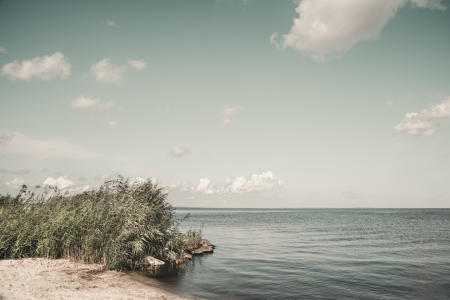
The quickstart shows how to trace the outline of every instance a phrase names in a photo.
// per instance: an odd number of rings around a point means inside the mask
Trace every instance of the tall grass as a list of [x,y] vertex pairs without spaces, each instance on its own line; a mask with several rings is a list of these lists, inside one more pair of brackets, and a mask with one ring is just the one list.
[[38,195],[29,191],[24,185],[17,196],[0,196],[0,259],[36,257],[59,258],[68,258],[87,263],[103,263],[109,269],[132,269],[141,268],[141,259],[150,255],[168,262],[173,262],[180,259],[188,248],[199,239],[199,231],[189,231],[187,235],[180,233],[174,215],[174,209],[166,200],[167,194],[149,180],[144,183],[131,184],[120,176],[117,180],[107,181],[98,189],[71,196],[61,194],[57,188],[48,187]]

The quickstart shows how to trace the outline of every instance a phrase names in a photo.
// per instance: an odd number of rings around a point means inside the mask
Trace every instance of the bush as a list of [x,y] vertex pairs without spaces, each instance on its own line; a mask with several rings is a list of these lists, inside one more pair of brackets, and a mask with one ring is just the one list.
[[143,183],[130,185],[129,181],[120,176],[117,180],[106,181],[98,190],[88,191],[73,196],[61,194],[57,188],[48,187],[39,195],[35,195],[24,186],[17,196],[0,195],[0,259],[8,259],[34,257],[61,258],[68,258],[87,263],[103,263],[109,269],[135,269],[141,267],[140,261],[149,254],[167,262],[173,262],[181,257],[194,240],[198,239],[199,232],[189,231],[187,235],[181,234],[178,229],[178,223],[174,218],[174,209],[166,200],[167,194],[149,180]]

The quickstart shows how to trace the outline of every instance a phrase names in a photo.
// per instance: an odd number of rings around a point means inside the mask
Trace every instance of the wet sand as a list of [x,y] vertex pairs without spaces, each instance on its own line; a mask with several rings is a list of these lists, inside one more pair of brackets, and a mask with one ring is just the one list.
[[109,271],[103,270],[102,266],[94,264],[89,265],[74,263],[66,259],[55,260],[38,258],[38,259],[4,260],[0,260],[0,300],[56,299],[121,299],[125,300],[150,299],[166,300],[197,299],[190,297],[177,295],[145,284],[134,279],[125,272]]

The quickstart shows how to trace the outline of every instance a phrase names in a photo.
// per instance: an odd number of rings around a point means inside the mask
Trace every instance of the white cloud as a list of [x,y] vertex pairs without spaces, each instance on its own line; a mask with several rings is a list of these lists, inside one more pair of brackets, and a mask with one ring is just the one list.
[[269,39],[270,43],[270,44],[274,45],[278,48],[280,48],[280,45],[274,40],[278,37],[278,33],[276,32],[272,34]]
[[[148,179],[141,177],[136,177],[135,179],[130,181],[130,184],[142,184],[146,182],[147,182]],[[157,178],[156,178],[149,178],[150,182],[154,185],[160,184],[159,183]]]
[[450,97],[449,97],[441,103],[433,105],[430,108],[422,110],[420,113],[411,112],[406,114],[405,118],[398,124],[394,128],[394,132],[399,133],[403,133],[407,134],[411,136],[427,136],[436,134],[438,124],[435,119],[450,118]]
[[106,21],[107,26],[114,27],[120,29],[120,26],[115,23],[115,21]]
[[79,160],[85,160],[98,158],[103,155],[87,150],[83,147],[65,142],[52,140],[44,140],[34,139],[18,132],[14,132],[12,138],[8,141],[6,141],[4,146],[0,148],[0,153],[20,155],[26,155],[38,158],[39,159],[60,159],[65,158]]
[[433,105],[429,108],[422,111],[421,115],[428,118],[433,118],[437,119],[442,118],[446,118],[450,117],[450,97],[446,97],[448,98],[441,103]]
[[16,189],[20,187],[25,184],[25,181],[23,179],[19,178],[15,178],[15,179],[9,182],[5,182],[6,186],[7,186],[11,188]]
[[78,187],[71,189],[68,190],[69,193],[72,194],[80,193],[85,191],[89,189],[90,187],[91,186],[87,185],[83,187]]
[[6,75],[12,80],[20,79],[23,80],[29,80],[34,77],[44,80],[49,80],[53,78],[65,79],[69,77],[71,66],[62,52],[57,52],[50,56],[47,55],[43,57],[35,57],[30,60],[24,60],[19,64],[17,60],[7,64],[2,67],[2,75]]
[[115,65],[111,62],[110,58],[105,58],[97,63],[92,65],[90,70],[90,74],[94,77],[96,81],[100,82],[109,83],[122,83],[122,76],[124,75],[125,69],[124,67]]
[[136,179],[130,181],[130,184],[141,184],[146,182],[147,180],[145,178],[141,177],[139,177],[135,178]]
[[260,192],[277,193],[279,192],[279,190],[284,188],[284,183],[282,180],[278,180],[272,172],[268,171],[260,174],[253,174],[251,178],[247,180],[242,176],[238,177],[233,181],[228,179],[218,192],[224,194],[229,193],[233,193],[235,194]]
[[197,195],[215,195],[219,197],[223,196],[240,195],[268,195],[278,197],[284,197],[284,181],[277,179],[275,175],[269,171],[259,174],[255,174],[248,180],[241,175],[234,180],[227,179],[224,183],[217,185],[214,184],[210,178],[204,178],[200,179],[198,185],[194,186],[188,181],[184,182],[172,183],[165,186],[169,191],[181,193],[188,197],[191,197]]
[[[408,3],[408,0],[347,0],[343,1],[329,0],[301,0],[295,11],[300,15],[294,19],[294,23],[289,33],[283,36],[282,40],[279,45],[275,41],[276,33],[271,36],[270,41],[278,47],[283,48],[291,47],[304,53],[311,55],[315,60],[320,61],[325,60],[327,55],[331,53],[339,54],[349,50],[354,45],[361,40],[375,39],[388,20],[394,16],[398,9]],[[427,0],[409,0],[418,7],[436,9],[446,9],[439,1]]]
[[0,46],[0,52],[4,53],[2,54],[7,54],[7,51],[4,47]]
[[173,157],[176,158],[180,157],[190,152],[191,152],[191,150],[188,146],[188,148],[183,148],[179,146],[181,145],[176,145],[170,152],[169,154]]
[[107,120],[105,124],[106,124],[107,127],[111,128],[115,128],[119,125],[118,124],[116,121],[111,120]]
[[94,180],[99,180],[103,181],[111,179],[114,177],[118,176],[118,172],[111,172],[109,173],[96,175],[94,178],[96,179]]
[[361,195],[353,191],[346,191],[344,192],[340,195],[346,198],[356,198],[361,196]]
[[82,111],[105,110],[111,109],[114,105],[114,101],[110,101],[102,103],[100,102],[100,98],[94,98],[86,97],[82,95],[81,95],[71,102],[71,107],[76,110]]
[[204,194],[213,194],[216,192],[210,179],[206,178],[202,178],[204,179],[200,179],[196,192],[198,192]]
[[395,133],[405,133],[412,136],[421,136],[419,135],[425,136],[432,135],[436,133],[437,124],[417,113],[412,112],[406,114],[405,118],[398,124],[394,128]]
[[142,70],[146,68],[146,64],[144,60],[133,60],[129,58],[127,60],[127,64],[132,67],[138,70]]
[[11,132],[1,131],[0,132],[0,147],[1,145],[5,145],[10,141],[11,141],[14,136]]
[[58,187],[61,190],[74,185],[74,182],[73,182],[65,177],[67,176],[61,176],[56,179],[51,177],[49,177],[42,183],[45,185],[49,185]]
[[223,108],[222,111],[222,123],[225,124],[232,124],[237,122],[238,120],[238,115],[242,113],[243,108],[241,107],[235,107],[231,108]]

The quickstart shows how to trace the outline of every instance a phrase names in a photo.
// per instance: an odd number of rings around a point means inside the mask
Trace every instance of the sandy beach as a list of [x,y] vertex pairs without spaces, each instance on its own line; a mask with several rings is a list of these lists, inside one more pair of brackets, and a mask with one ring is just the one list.
[[102,266],[95,264],[89,265],[74,263],[66,259],[53,260],[40,258],[36,259],[8,260],[0,260],[0,300],[53,299],[121,299],[125,300],[134,299],[153,299],[164,300],[197,299],[190,297],[177,295],[145,284],[135,280],[125,272],[103,270]]

